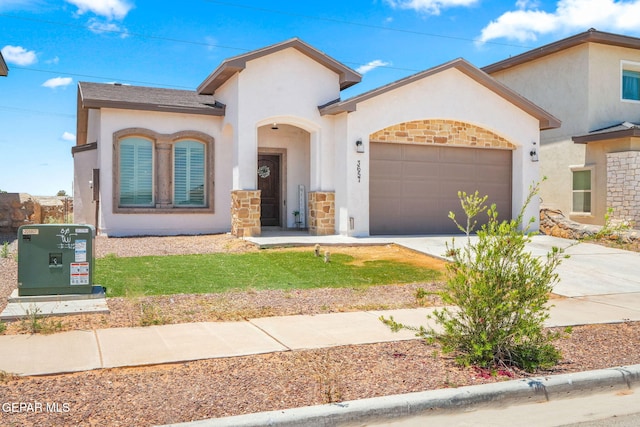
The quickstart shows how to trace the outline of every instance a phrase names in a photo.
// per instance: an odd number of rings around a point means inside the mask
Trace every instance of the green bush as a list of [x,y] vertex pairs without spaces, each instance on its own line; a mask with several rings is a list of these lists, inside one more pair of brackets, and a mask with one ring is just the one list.
[[3,242],[2,246],[0,249],[0,258],[8,258],[10,253],[9,248],[9,243],[7,242]]
[[[536,220],[532,219],[523,225],[523,216],[527,205],[538,191],[538,185],[531,189],[525,205],[517,218],[509,221],[499,221],[495,204],[487,209],[485,204],[487,197],[479,197],[478,192],[469,196],[463,192],[458,193],[462,207],[467,217],[465,225],[459,224],[452,212],[448,215],[466,235],[466,245],[457,248],[455,238],[447,248],[447,255],[452,261],[448,266],[447,282],[441,296],[446,305],[455,307],[436,310],[432,316],[443,332],[437,332],[432,328],[405,326],[391,319],[381,319],[394,330],[409,329],[417,331],[417,335],[441,343],[443,351],[455,353],[458,363],[489,368],[509,366],[531,371],[556,365],[561,354],[553,345],[553,341],[559,336],[544,329],[544,322],[549,316],[548,297],[558,279],[556,269],[564,256],[563,250],[554,247],[544,259],[536,257],[525,249],[525,245],[531,241],[530,225]],[[471,234],[476,224],[475,217],[486,210],[488,221],[477,232],[477,240],[472,241]]]

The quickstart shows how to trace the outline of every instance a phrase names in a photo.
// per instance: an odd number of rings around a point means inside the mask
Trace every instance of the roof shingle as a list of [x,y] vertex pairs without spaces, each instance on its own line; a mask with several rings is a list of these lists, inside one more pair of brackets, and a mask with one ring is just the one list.
[[224,116],[225,106],[215,100],[212,95],[200,95],[194,91],[124,85],[120,84],[106,84],[86,82],[79,82],[80,99],[84,108],[115,108],[186,113]]

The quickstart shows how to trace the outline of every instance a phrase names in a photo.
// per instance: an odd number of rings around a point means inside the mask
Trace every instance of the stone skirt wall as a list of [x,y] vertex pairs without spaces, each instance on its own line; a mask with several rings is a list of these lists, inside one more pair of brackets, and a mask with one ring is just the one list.
[[309,216],[308,220],[309,228],[309,233],[312,235],[331,235],[335,234],[335,192],[318,192],[309,192],[308,197],[308,204]]
[[236,190],[231,193],[232,200],[231,207],[231,234],[237,237],[245,237],[260,236],[261,232],[261,227],[260,216],[261,212],[260,207],[260,202],[261,190]]
[[640,151],[627,151],[625,152],[607,153],[607,207],[612,209],[612,218],[619,221],[623,221],[634,224],[640,224]]

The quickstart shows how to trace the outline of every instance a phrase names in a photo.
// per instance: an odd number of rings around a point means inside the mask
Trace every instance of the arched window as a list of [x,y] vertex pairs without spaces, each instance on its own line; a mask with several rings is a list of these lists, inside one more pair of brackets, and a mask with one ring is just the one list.
[[120,206],[154,206],[154,153],[153,144],[150,140],[140,137],[128,137],[120,140],[119,145],[119,191],[120,197],[119,202]]
[[173,181],[174,185],[173,198],[173,204],[176,206],[203,206],[206,204],[205,171],[205,145],[201,142],[190,140],[184,140],[174,143]]
[[114,213],[125,213],[140,214],[177,212],[188,213],[214,212],[214,138],[202,132],[190,130],[168,134],[164,134],[143,128],[128,128],[114,132],[113,137],[114,144],[113,157],[113,209]]

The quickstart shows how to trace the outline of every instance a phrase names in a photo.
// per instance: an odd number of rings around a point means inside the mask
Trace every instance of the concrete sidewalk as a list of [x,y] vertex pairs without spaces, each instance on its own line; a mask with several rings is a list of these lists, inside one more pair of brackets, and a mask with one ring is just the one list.
[[[392,332],[378,320],[380,316],[393,317],[399,322],[412,325],[428,324],[426,317],[434,309],[420,308],[382,311],[372,311],[260,318],[237,322],[210,322],[143,327],[103,329],[92,331],[75,331],[46,335],[14,335],[0,336],[0,370],[21,375],[42,375],[116,367],[148,365],[296,350],[417,339],[411,331]],[[561,326],[629,321],[640,321],[640,294],[627,294],[623,296],[615,295],[560,299],[554,299],[548,326]]]
[[[158,364],[221,357],[229,357],[273,352],[415,339],[415,335],[408,331],[393,333],[379,321],[379,316],[392,317],[400,322],[411,325],[427,324],[426,317],[433,309],[421,308],[386,311],[373,311],[262,318],[239,322],[219,322],[65,332],[52,335],[18,335],[0,336],[0,370],[21,375],[42,375],[105,368]],[[554,246],[566,248],[571,257],[564,261],[559,271],[561,281],[553,292],[565,297],[549,301],[553,305],[547,326],[561,326],[630,321],[640,321],[640,276],[637,272],[640,265],[640,254],[545,236],[535,236],[528,248],[535,254],[543,256]],[[442,257],[447,242],[452,241],[450,236],[356,238],[340,236],[315,237],[306,235],[287,234],[250,239],[259,245],[274,246],[286,244],[384,244],[395,243],[434,256]]]

